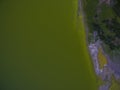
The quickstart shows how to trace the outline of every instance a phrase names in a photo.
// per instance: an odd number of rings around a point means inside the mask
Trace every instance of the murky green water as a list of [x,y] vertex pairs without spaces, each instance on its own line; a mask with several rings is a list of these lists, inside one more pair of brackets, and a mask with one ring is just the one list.
[[77,16],[76,10],[77,6],[77,0],[0,0],[0,90],[96,90],[96,81],[92,66],[88,54],[87,49],[85,45],[85,37],[84,28],[80,22],[78,31],[76,24],[77,20],[76,16]]

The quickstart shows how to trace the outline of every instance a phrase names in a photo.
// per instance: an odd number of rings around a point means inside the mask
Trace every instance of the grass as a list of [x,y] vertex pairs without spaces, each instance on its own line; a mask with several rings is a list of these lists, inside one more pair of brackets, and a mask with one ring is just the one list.
[[120,90],[120,83],[117,81],[116,80],[113,76],[112,79],[112,86],[111,84],[110,90]]
[[99,48],[98,57],[100,68],[101,69],[103,69],[104,65],[107,64],[107,61],[105,56],[102,52],[102,50],[103,49]]

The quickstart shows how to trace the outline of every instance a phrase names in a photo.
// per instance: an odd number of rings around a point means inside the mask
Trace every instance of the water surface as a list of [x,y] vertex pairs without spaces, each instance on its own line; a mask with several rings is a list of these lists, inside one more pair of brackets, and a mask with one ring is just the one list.
[[[0,3],[0,42],[1,40],[0,49],[0,89],[3,90],[96,90],[96,80],[94,72],[91,63],[86,46],[85,35],[83,24],[78,20],[82,20],[77,18],[77,0],[1,0]],[[76,22],[80,22],[77,25]]]

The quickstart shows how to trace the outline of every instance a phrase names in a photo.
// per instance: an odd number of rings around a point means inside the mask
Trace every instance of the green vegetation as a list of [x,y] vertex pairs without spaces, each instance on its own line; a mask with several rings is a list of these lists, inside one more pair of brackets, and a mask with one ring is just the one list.
[[99,48],[98,57],[100,69],[103,69],[105,67],[103,66],[107,64],[107,61],[105,55],[103,53],[101,48]]
[[[95,41],[99,39],[103,42],[103,46],[107,46],[105,47],[104,47],[106,51],[107,52],[113,56],[113,51],[114,53],[114,57],[116,57],[115,54],[119,56],[120,55],[119,51],[120,53],[120,1],[118,0],[114,1],[116,0],[109,0],[112,2],[109,4],[105,2],[101,3],[101,5],[98,1],[100,0],[94,0],[92,3],[91,0],[85,0],[84,3],[84,8],[86,15],[87,20],[85,21],[88,23],[89,29],[89,34],[88,38],[89,42],[93,42],[95,39]],[[94,33],[97,33],[96,37],[94,37]]]
[[112,84],[110,88],[110,90],[120,90],[120,83],[118,81],[117,82],[113,76],[112,79]]
[[[110,60],[115,61],[112,63],[117,63],[117,65],[120,64],[120,0],[109,0],[111,2],[107,2],[108,0],[105,1],[105,0],[101,3],[98,1],[103,1],[101,0],[84,0],[84,8],[86,15],[84,16],[88,19],[86,21],[88,25],[89,29],[88,35],[88,39],[89,43],[95,43],[97,41],[103,42],[101,44],[102,48],[106,53],[107,51],[108,57],[109,55]],[[99,51],[98,56],[100,68],[102,69],[107,62],[105,57],[102,53],[102,51],[100,48]],[[120,83],[116,83],[115,79],[114,81],[113,79],[111,89],[109,90],[120,90]],[[119,70],[119,67],[113,67],[113,70]]]
[[93,22],[93,17],[95,14],[96,9],[98,2],[98,0],[92,0],[94,1],[88,0],[83,0],[84,5],[83,3],[83,5],[85,13],[86,22],[88,23],[88,27],[91,28],[88,30],[92,30],[92,26],[91,25]]

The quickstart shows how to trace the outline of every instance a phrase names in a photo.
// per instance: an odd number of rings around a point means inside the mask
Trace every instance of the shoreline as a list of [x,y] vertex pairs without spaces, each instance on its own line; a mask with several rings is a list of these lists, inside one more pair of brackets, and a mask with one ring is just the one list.
[[[89,30],[87,23],[87,21],[85,17],[86,17],[85,13],[84,12],[83,7],[82,2],[83,4],[82,0],[78,0],[78,11],[78,13],[79,17],[81,13],[82,17],[82,21],[85,29],[85,35],[86,33],[85,37],[86,45],[89,56],[91,61],[90,61],[92,65],[92,67],[94,71],[96,78],[97,76],[95,70],[93,60],[92,62],[93,57],[92,59],[91,54],[89,48],[88,36]],[[79,6],[80,5],[82,5],[82,6]],[[81,4],[79,4],[79,3],[80,3]],[[79,10],[80,10],[80,11],[79,12]]]
[[[101,77],[102,81],[105,81],[106,77],[108,77],[106,82],[104,83],[106,84],[99,85],[98,89],[101,90],[109,90],[112,83],[112,82],[111,78],[113,74],[116,78],[114,71],[111,69],[111,68],[109,64],[108,64],[110,60],[109,56],[107,55],[103,49],[103,47],[101,45],[100,41],[92,43],[89,44],[88,39],[89,29],[87,23],[87,21],[85,17],[86,17],[85,13],[83,9],[83,5],[82,2],[83,4],[82,0],[78,0],[78,16],[82,15],[82,20],[84,25],[86,37],[85,36],[86,41],[87,49],[89,53],[89,55],[91,59],[91,63],[93,67],[96,77]],[[98,50],[100,46],[102,49],[102,54],[105,55],[107,63],[107,64],[103,66],[105,67],[101,70],[99,66],[98,57],[98,53],[99,51]],[[119,77],[120,79],[120,76]]]
[[[98,77],[95,71],[94,64],[92,60],[94,59],[91,57],[91,54],[89,48],[88,36],[89,30],[87,23],[87,21],[85,17],[86,17],[85,13],[84,12],[82,2],[83,4],[82,0],[78,0],[78,14],[79,16],[82,15],[82,20],[85,30],[85,35],[86,33],[85,37],[86,45],[89,56],[91,61],[89,62],[92,64],[92,68],[97,79],[97,77]],[[79,6],[80,5],[82,6]],[[80,10],[80,11],[79,12],[79,10]]]

